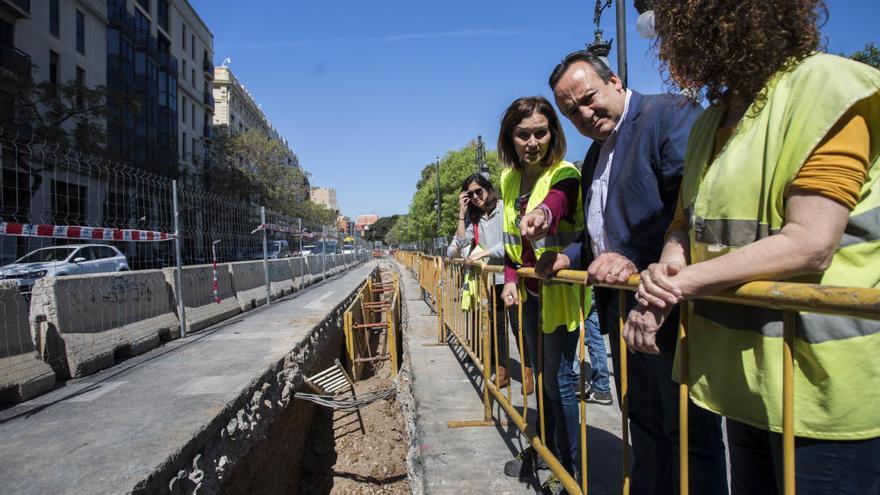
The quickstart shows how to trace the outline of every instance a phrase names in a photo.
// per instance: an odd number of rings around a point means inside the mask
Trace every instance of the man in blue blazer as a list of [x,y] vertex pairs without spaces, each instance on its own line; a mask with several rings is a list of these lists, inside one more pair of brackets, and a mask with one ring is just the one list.
[[[586,227],[582,239],[557,256],[548,255],[535,267],[543,276],[568,267],[587,269],[590,283],[621,283],[660,258],[666,230],[674,215],[690,127],[703,109],[679,94],[643,95],[625,88],[621,80],[592,52],[584,50],[570,54],[554,70],[549,81],[559,109],[583,135],[594,140],[582,165],[581,183]],[[678,493],[678,387],[671,379],[678,318],[670,317],[657,335],[658,355],[637,354],[628,359],[630,429],[633,449],[632,494]],[[706,494],[727,493],[726,465],[719,417],[690,404],[690,481],[692,493]],[[610,336],[614,369],[619,370],[618,290],[596,288],[595,295],[602,331]],[[636,305],[632,293],[628,293],[626,311]]]

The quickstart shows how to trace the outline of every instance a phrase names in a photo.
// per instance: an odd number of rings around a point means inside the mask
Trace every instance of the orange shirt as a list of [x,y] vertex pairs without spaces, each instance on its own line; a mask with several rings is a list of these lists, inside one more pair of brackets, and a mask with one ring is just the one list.
[[[808,191],[834,200],[852,210],[858,202],[861,188],[867,178],[870,150],[870,135],[866,120],[867,110],[867,101],[861,101],[852,107],[842,116],[807,160],[792,183],[790,190]],[[688,225],[684,213],[680,192],[674,217],[667,231],[667,236],[674,230],[688,230]],[[734,130],[733,126],[719,128],[716,132],[713,158],[722,149]]]

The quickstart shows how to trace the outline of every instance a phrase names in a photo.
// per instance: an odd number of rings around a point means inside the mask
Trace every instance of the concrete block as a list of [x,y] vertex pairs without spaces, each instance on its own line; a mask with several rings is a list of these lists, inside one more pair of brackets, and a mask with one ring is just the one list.
[[273,299],[292,293],[294,289],[294,280],[291,271],[291,266],[288,259],[276,259],[272,260],[268,260],[270,287]]
[[242,311],[247,311],[261,305],[266,304],[265,273],[262,260],[258,261],[236,262],[227,264],[229,270],[232,276],[237,299]]
[[157,347],[161,337],[175,337],[179,335],[179,325],[172,302],[172,295],[161,269],[145,271],[58,277],[47,277],[38,281],[32,292],[31,320],[39,329],[37,342],[45,342],[44,359],[50,363],[59,377],[77,377],[84,376],[113,365],[117,358],[133,356]]
[[307,273],[305,258],[301,257],[295,257],[293,258],[288,258],[292,278],[294,282],[294,290],[300,290],[307,285],[306,275]]
[[310,283],[313,283],[318,280],[322,280],[322,257],[324,256],[318,255],[307,256],[307,260],[309,271],[310,279]]
[[[218,265],[217,270],[219,304],[214,300],[213,287],[213,268],[210,264],[187,266],[182,269],[181,277],[183,292],[183,299],[188,332],[195,332],[233,316],[241,312],[241,308],[236,297],[232,276],[227,265]],[[174,268],[164,268],[163,274],[167,282],[172,289],[173,306],[176,310],[176,305],[178,290]]]
[[21,295],[15,283],[11,281],[0,281],[0,403],[10,403],[23,401],[49,390],[55,385],[55,375],[50,365],[44,362],[39,355],[30,327],[27,303]]

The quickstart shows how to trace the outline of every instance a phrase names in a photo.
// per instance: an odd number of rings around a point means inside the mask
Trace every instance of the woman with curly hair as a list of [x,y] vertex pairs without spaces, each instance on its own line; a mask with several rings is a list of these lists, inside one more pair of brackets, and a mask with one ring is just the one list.
[[[694,125],[690,136],[676,219],[669,228],[661,260],[643,272],[638,294],[639,306],[630,313],[623,333],[631,349],[655,353],[654,334],[675,303],[709,295],[752,280],[780,280],[855,287],[880,288],[880,72],[866,65],[817,51],[820,37],[817,23],[828,12],[822,0],[657,0],[654,7],[659,57],[675,84],[693,96],[704,94],[712,104]],[[799,493],[880,494],[880,322],[800,312],[796,317],[795,382],[796,484]],[[689,310],[689,383],[694,403],[727,417],[733,494],[781,493],[782,451],[782,312],[706,301],[694,301]]]

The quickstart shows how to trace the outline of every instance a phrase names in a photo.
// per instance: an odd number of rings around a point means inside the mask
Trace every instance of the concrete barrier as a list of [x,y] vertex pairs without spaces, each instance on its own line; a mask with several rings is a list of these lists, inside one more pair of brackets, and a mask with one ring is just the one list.
[[294,283],[294,290],[302,290],[307,285],[308,281],[306,280],[307,276],[307,270],[305,258],[301,257],[288,258],[289,261],[291,273]]
[[289,259],[275,259],[273,260],[268,260],[270,287],[273,299],[292,293],[294,289],[294,282]]
[[322,279],[322,256],[320,255],[307,256],[308,271],[310,283],[313,283],[317,281]]
[[242,311],[247,311],[261,305],[266,304],[265,273],[262,260],[258,261],[236,262],[227,264],[229,270],[232,276],[237,299]]
[[[213,287],[213,265],[195,265],[182,268],[181,276],[183,291],[183,301],[186,308],[185,312],[188,332],[193,332],[197,331],[240,313],[241,309],[237,300],[231,273],[226,265],[217,266],[219,304],[214,300]],[[173,300],[175,305],[178,291],[174,268],[166,268],[162,270],[167,282],[172,289]]]
[[51,367],[41,359],[30,329],[27,303],[21,295],[15,283],[11,281],[0,281],[0,403],[10,403],[23,401],[40,394],[52,388],[55,382],[55,375]]
[[57,277],[48,277],[38,280],[33,289],[30,317],[33,324],[38,328],[37,339],[47,350],[43,356],[52,366],[58,376],[63,378],[84,376],[113,365],[116,359],[140,354],[158,346],[161,338],[179,337],[179,324],[173,307],[170,289],[161,270],[146,270],[134,272]]

